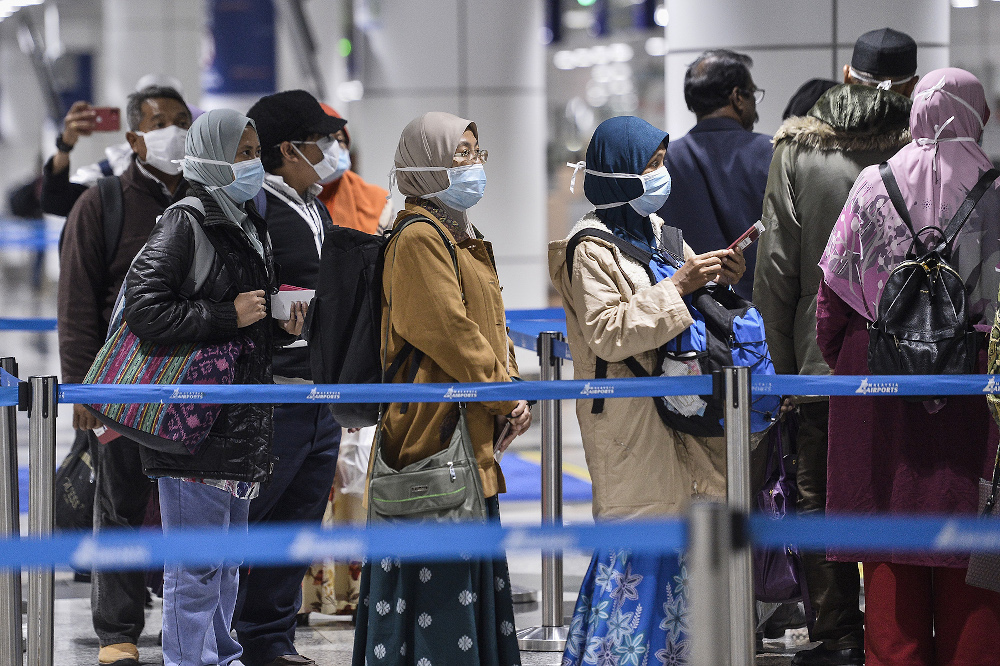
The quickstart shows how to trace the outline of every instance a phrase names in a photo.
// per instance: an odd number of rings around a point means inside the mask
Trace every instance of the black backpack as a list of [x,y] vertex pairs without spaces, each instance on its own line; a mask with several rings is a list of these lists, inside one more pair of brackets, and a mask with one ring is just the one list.
[[[975,373],[980,337],[970,322],[967,293],[963,277],[950,265],[952,244],[979,200],[1000,174],[997,169],[991,169],[982,175],[944,230],[931,226],[916,234],[901,193],[888,163],[881,163],[879,170],[893,206],[911,234],[913,240],[905,259],[891,271],[879,300],[877,318],[869,327],[868,365],[870,374],[899,375],[969,374]],[[939,239],[928,244],[920,235],[932,230]]]
[[[668,408],[663,398],[653,397],[658,414],[666,426],[678,431],[701,437],[724,436],[723,418],[725,414],[721,382],[722,367],[747,365],[755,375],[775,374],[767,347],[762,318],[756,308],[730,288],[718,285],[704,287],[691,294],[689,307],[705,320],[706,348],[697,358],[701,373],[713,376],[714,395],[698,396],[707,403],[703,415],[685,416]],[[654,285],[656,280],[649,266],[653,258],[651,253],[605,230],[587,228],[570,237],[566,249],[567,268],[571,279],[575,248],[587,237],[598,238],[613,244],[625,255],[639,262],[645,269]],[[778,414],[779,397],[770,395],[754,395],[751,406],[751,432],[762,432],[773,423]],[[661,243],[673,265],[680,267],[684,262],[684,245],[682,231],[664,224],[661,233]],[[679,342],[681,335],[657,350],[656,368],[660,368],[667,357],[690,358],[690,353],[680,354]],[[637,377],[652,376],[634,356],[623,360],[628,369]],[[595,379],[606,379],[608,362],[598,356],[596,362]],[[604,398],[593,399],[592,414],[603,413]]]
[[[391,381],[404,361],[412,355],[409,382],[413,379],[424,354],[407,342],[389,367],[382,371],[381,346],[381,296],[385,249],[391,239],[412,223],[427,222],[437,231],[448,248],[457,274],[458,262],[454,246],[441,229],[427,218],[419,215],[405,217],[387,235],[372,235],[350,228],[336,226],[326,232],[322,250],[315,296],[310,304],[305,330],[309,343],[313,381],[318,384],[365,384]],[[343,403],[333,402],[328,404],[331,412],[341,426],[352,429],[377,424],[380,405],[376,403]]]

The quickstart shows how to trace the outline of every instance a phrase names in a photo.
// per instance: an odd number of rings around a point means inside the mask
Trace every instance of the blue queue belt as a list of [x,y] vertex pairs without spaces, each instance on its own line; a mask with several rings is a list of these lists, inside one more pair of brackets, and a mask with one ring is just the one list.
[[[507,383],[347,385],[96,385],[64,384],[59,386],[59,399],[61,403],[107,404],[151,402],[224,404],[228,403],[405,402],[477,402],[522,399],[549,400],[638,397],[672,395],[706,395],[712,393],[712,378],[708,376],[591,380],[531,381]],[[1000,381],[996,375],[872,376],[812,376],[777,375],[753,378],[751,387],[754,394],[856,396],[983,395],[1000,393]],[[0,406],[17,405],[17,387],[1,387]]]
[[[507,551],[625,549],[640,553],[659,553],[680,550],[687,546],[687,520],[679,518],[655,521],[603,522],[592,525],[502,527],[493,523],[426,523],[404,522],[366,527],[322,528],[292,524],[250,527],[247,534],[229,533],[221,540],[216,529],[178,529],[167,535],[149,531],[107,529],[96,535],[89,531],[62,532],[46,539],[26,538],[0,539],[0,569],[26,567],[74,567],[78,569],[146,569],[167,562],[203,564],[225,560],[240,560],[248,564],[271,565],[366,557],[371,559],[446,560],[495,557]],[[832,517],[789,517],[778,521],[753,514],[745,520],[746,535],[753,546],[779,548],[792,543],[803,550],[833,548],[853,552],[1000,552],[1000,520],[965,517],[838,516]]]
[[57,327],[57,320],[54,318],[0,318],[0,331],[4,330],[11,331],[54,331]]

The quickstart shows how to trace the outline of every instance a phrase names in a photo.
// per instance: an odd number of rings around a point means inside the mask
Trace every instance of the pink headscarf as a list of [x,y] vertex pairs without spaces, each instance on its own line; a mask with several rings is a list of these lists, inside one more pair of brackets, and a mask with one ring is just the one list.
[[[989,112],[983,87],[975,76],[959,68],[948,68],[931,71],[917,84],[910,120],[913,141],[888,160],[908,208],[913,227],[926,245],[942,237],[938,231],[921,231],[932,226],[942,231],[982,174],[993,166],[978,144]],[[827,285],[858,313],[873,321],[877,316],[879,299],[890,271],[904,259],[912,244],[912,235],[893,208],[876,164],[862,171],[834,228],[820,263]],[[951,263],[966,281],[972,321],[985,331],[995,317],[1000,281],[1000,180],[983,196],[952,246]]]

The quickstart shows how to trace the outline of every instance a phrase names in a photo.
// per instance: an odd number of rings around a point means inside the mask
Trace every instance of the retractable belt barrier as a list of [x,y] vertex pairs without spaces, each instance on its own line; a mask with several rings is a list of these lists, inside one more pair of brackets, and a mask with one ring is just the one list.
[[[218,540],[218,529],[177,529],[166,535],[151,530],[103,529],[96,535],[90,531],[60,532],[50,538],[0,538],[0,568],[71,567],[78,569],[144,569],[170,562],[201,564],[239,559],[249,564],[274,565],[352,558],[424,560],[484,559],[502,555],[506,551],[549,550],[588,551],[613,548],[651,554],[686,549],[688,542],[685,518],[655,521],[601,522],[591,525],[502,526],[494,524],[457,523],[451,524],[402,522],[385,526],[320,528],[313,525],[288,524],[251,526],[246,534],[228,532],[225,540]],[[789,517],[777,521],[753,514],[745,519],[742,537],[756,546],[778,548],[793,543],[803,550],[833,547],[854,551],[892,552],[1000,552],[1000,519],[981,519],[974,517]]]
[[[750,394],[859,396],[978,395],[1000,393],[1000,383],[994,375],[915,376],[750,376],[749,368],[725,368],[721,375],[597,380],[558,380],[560,361],[554,351],[560,332],[540,332],[543,381],[461,384],[295,385],[56,385],[54,377],[31,377],[27,383],[0,369],[0,407],[12,425],[16,406],[28,410],[32,473],[29,537],[20,538],[12,522],[0,536],[0,605],[9,606],[0,623],[1,649],[19,655],[17,569],[29,569],[29,663],[51,664],[53,568],[148,569],[166,562],[205,563],[232,560],[269,565],[351,557],[430,560],[485,558],[513,550],[543,551],[543,612],[543,625],[518,632],[522,650],[560,650],[566,639],[559,601],[562,597],[562,552],[566,550],[624,549],[648,554],[687,549],[691,564],[691,626],[699,626],[692,647],[692,666],[753,663],[753,616],[748,545],[781,548],[791,543],[803,550],[842,549],[849,552],[1000,552],[1000,519],[971,516],[857,516],[789,517],[778,521],[752,514],[748,491]],[[544,468],[542,525],[505,527],[495,524],[401,522],[388,526],[323,528],[312,525],[253,526],[245,534],[229,533],[221,540],[216,529],[173,530],[168,534],[139,530],[51,533],[56,403],[145,403],[478,402],[541,399],[544,450],[553,449]],[[714,395],[725,396],[730,485],[728,503],[696,502],[687,517],[649,522],[600,522],[595,525],[562,525],[559,449],[561,442],[558,401],[566,399],[606,399],[672,395]],[[0,504],[15,517],[16,475],[8,469],[0,480]],[[16,428],[3,428],[3,450],[10,449],[5,466],[16,471]]]

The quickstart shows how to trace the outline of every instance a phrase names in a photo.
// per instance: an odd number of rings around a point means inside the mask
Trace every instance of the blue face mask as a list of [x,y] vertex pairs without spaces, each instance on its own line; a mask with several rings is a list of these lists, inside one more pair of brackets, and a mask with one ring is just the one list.
[[233,170],[234,179],[232,183],[224,186],[210,186],[208,191],[221,190],[230,198],[237,203],[243,203],[253,198],[260,190],[264,182],[265,172],[260,158],[234,163],[191,156],[185,156],[185,159],[195,162],[228,166]]
[[482,164],[474,164],[464,166],[447,168],[449,180],[449,187],[439,192],[425,195],[425,198],[437,198],[448,207],[462,211],[472,207],[481,199],[484,194],[486,183],[486,174]]
[[648,174],[642,176],[644,192],[641,196],[628,202],[635,211],[644,217],[646,217],[662,208],[669,196],[671,189],[671,177],[665,166],[661,167]]
[[577,172],[581,170],[588,174],[606,178],[626,178],[641,179],[643,186],[643,194],[631,200],[598,205],[594,206],[597,209],[607,209],[629,204],[641,216],[646,217],[662,208],[669,196],[671,189],[671,176],[664,165],[646,175],[622,173],[609,173],[597,171],[586,168],[586,163],[582,161],[577,163],[567,163],[574,171],[569,190],[574,191]]
[[390,192],[395,181],[395,173],[399,171],[424,172],[439,171],[447,171],[450,186],[444,190],[423,195],[422,198],[436,198],[448,207],[461,212],[477,204],[484,194],[486,183],[486,176],[484,168],[481,163],[456,167],[394,167],[390,173]]
[[324,181],[321,181],[323,185],[338,179],[351,168],[352,163],[349,151],[341,145],[340,150],[334,174]]

